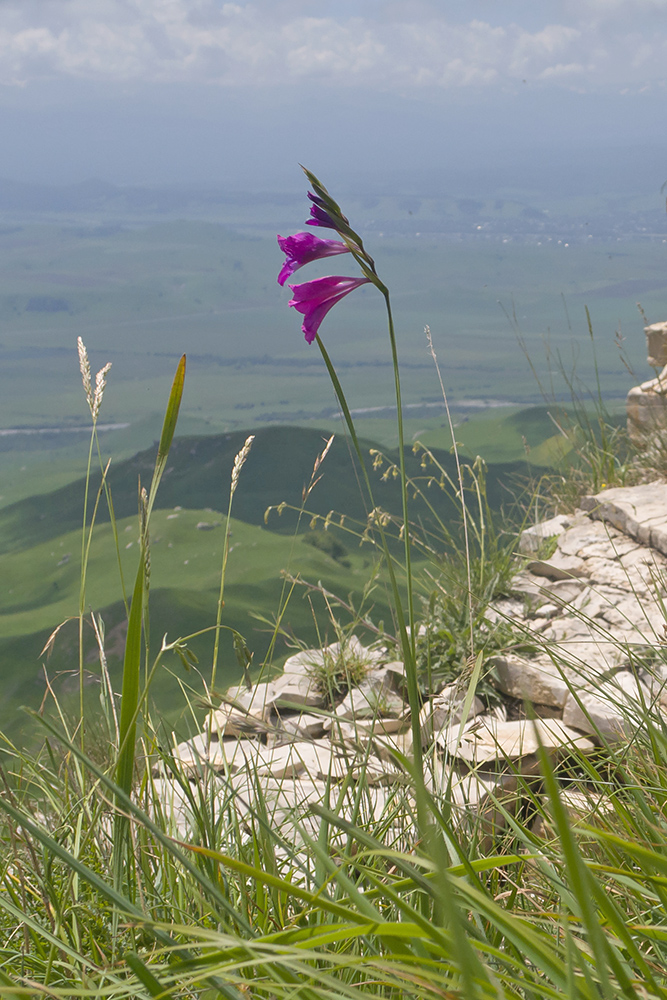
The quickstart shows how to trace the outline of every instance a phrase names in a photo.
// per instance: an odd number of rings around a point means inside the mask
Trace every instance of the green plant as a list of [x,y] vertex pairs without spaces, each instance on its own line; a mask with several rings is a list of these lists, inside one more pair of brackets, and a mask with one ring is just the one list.
[[326,647],[322,652],[321,658],[307,665],[307,673],[314,681],[318,689],[326,699],[328,707],[333,708],[342,700],[349,690],[361,684],[370,669],[370,664],[353,646],[352,649],[339,628],[339,642],[332,647]]

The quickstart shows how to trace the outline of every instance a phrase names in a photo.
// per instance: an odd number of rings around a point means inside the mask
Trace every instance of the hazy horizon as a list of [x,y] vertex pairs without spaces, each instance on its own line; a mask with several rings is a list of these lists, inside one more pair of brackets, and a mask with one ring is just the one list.
[[410,4],[381,0],[333,3],[329,0],[256,0],[238,3],[200,0],[7,0],[0,7],[0,126],[7,139],[0,150],[0,177],[38,183],[69,184],[97,178],[119,185],[214,185],[245,190],[298,191],[303,183],[297,163],[306,163],[332,186],[386,187],[401,177],[406,188],[425,187],[433,176],[463,193],[484,187],[576,192],[657,193],[667,177],[666,107],[667,0],[549,0],[540,4],[486,0],[419,0]]

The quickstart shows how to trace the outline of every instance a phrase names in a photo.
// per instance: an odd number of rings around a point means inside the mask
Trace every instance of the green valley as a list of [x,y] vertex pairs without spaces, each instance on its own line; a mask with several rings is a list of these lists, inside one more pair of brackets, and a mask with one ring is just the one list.
[[[318,633],[332,635],[332,627],[322,597],[297,584],[284,607],[291,587],[284,574],[324,587],[358,607],[379,555],[371,543],[359,546],[369,507],[363,500],[346,439],[336,438],[304,503],[316,457],[324,448],[325,434],[319,430],[278,426],[259,429],[235,494],[223,623],[245,635],[257,669],[273,645],[271,621],[280,613],[282,631],[305,643],[318,641]],[[0,552],[4,583],[0,595],[0,688],[3,692],[0,729],[18,738],[26,723],[15,711],[22,702],[37,708],[45,695],[45,669],[67,691],[77,670],[79,591],[84,480],[78,479],[51,492],[31,496],[0,509]],[[151,644],[155,652],[166,633],[169,640],[200,632],[190,643],[204,678],[209,675],[219,581],[230,470],[246,435],[237,431],[229,434],[175,438],[153,516],[151,544]],[[99,505],[89,560],[86,609],[102,616],[106,631],[108,663],[114,683],[120,683],[126,613],[122,595],[132,589],[137,557],[137,486],[150,478],[156,449],[152,447],[126,460],[112,464],[108,477],[117,521],[117,548],[104,496]],[[425,491],[426,500],[413,499],[412,517],[427,530],[436,553],[445,545],[436,518],[456,534],[460,520],[455,503],[436,486],[441,473],[436,466],[422,467],[422,455],[409,453],[408,472]],[[486,485],[491,506],[508,510],[532,471],[524,461],[490,464]],[[177,656],[170,654],[151,691],[162,711],[170,714],[178,682],[191,683],[202,693],[196,673],[186,676]],[[397,480],[382,475],[397,458],[396,452],[385,448],[386,462],[373,476],[375,503],[397,515],[401,505]],[[392,631],[382,574],[362,610]],[[227,685],[240,675],[229,634],[222,636],[221,685]],[[90,671],[92,697],[99,680],[97,646],[92,627],[85,627],[85,668]],[[455,476],[455,458],[447,451],[435,449],[433,456],[447,476]],[[290,649],[281,635],[270,660],[278,665]],[[66,620],[48,655],[39,655],[53,629]],[[91,477],[91,504],[100,485],[99,471]],[[323,526],[329,512],[336,512],[325,535]],[[370,453],[374,443],[365,440],[363,450]]]

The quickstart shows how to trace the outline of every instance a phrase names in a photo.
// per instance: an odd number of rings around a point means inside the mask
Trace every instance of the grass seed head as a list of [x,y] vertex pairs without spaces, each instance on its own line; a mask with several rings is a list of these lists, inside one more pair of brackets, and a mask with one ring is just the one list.
[[241,470],[246,461],[255,437],[254,435],[249,435],[242,448],[235,457],[231,479],[231,494],[234,494],[238,485]]
[[78,336],[77,341],[80,368],[84,390],[88,404],[92,412],[94,400],[91,381],[91,370],[86,348],[80,336]]
[[106,385],[106,379],[112,363],[107,363],[104,367],[97,372],[95,390],[91,410],[93,421],[97,420],[103,397],[104,392]]
[[106,379],[112,363],[107,363],[96,375],[94,392],[92,387],[91,370],[87,350],[80,336],[77,340],[80,370],[84,390],[94,424],[97,421],[106,384]]

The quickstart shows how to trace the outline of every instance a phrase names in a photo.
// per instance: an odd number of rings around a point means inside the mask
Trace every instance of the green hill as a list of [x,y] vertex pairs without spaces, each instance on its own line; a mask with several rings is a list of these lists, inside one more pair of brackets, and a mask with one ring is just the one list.
[[[304,487],[310,482],[316,457],[322,450],[325,440],[320,430],[278,426],[258,429],[251,452],[243,471],[234,503],[234,516],[251,524],[262,525],[267,506],[283,502],[299,508]],[[232,464],[246,437],[246,431],[220,435],[177,438],[173,444],[157,502],[161,508],[180,507],[199,509],[226,510]],[[84,482],[83,478],[52,492],[26,498],[0,510],[0,553],[15,551],[78,529],[82,521]],[[322,477],[308,498],[307,510],[325,515],[332,509],[364,522],[368,508],[363,499],[351,448],[344,438],[337,437],[320,471]],[[123,518],[137,514],[137,482],[149,483],[155,459],[155,446],[113,466],[108,476],[116,517]],[[528,474],[528,464],[516,461],[488,465],[488,489],[491,506],[498,508],[512,498],[507,484]],[[396,514],[401,506],[398,482],[392,477],[383,482],[380,474],[373,474],[375,503]],[[292,533],[296,519],[287,512],[279,519],[276,515],[268,521],[269,529],[283,533]],[[446,451],[434,448],[434,457],[452,479],[456,473],[454,457]],[[421,467],[421,457],[408,451],[406,457],[409,475],[423,479],[428,472]],[[440,514],[446,519],[456,518],[455,508],[442,493],[434,499]],[[414,517],[426,516],[426,506],[415,500]],[[109,521],[105,502],[100,503],[98,522]],[[94,497],[101,478],[98,470],[92,477],[91,490]],[[384,450],[389,461],[398,462],[397,451]],[[366,453],[375,446],[370,441],[361,442]]]
[[[288,426],[259,429],[235,496],[223,623],[242,632],[260,665],[271,643],[271,627],[264,621],[278,613],[284,593],[284,570],[358,602],[378,554],[370,545],[358,547],[367,511],[347,441],[337,438],[318,472],[321,477],[306,500],[307,514],[298,525],[295,511],[273,512],[265,525],[266,508],[284,502],[299,508],[324,441],[321,431]],[[72,619],[61,629],[49,660],[39,654],[53,629],[78,613],[83,479],[51,492],[28,498],[0,510],[0,550],[5,585],[0,592],[0,729],[25,739],[25,724],[15,710],[22,702],[38,707],[46,691],[45,668],[64,694],[77,685],[78,624]],[[150,633],[154,652],[166,633],[169,640],[200,632],[191,642],[204,678],[210,674],[213,635],[209,630],[215,619],[231,468],[247,434],[241,432],[207,437],[186,437],[174,440],[152,522]],[[87,607],[102,615],[106,632],[106,648],[113,684],[120,682],[126,612],[116,550],[105,499],[101,499],[88,567]],[[130,591],[137,568],[137,484],[150,482],[156,449],[152,447],[111,468],[109,477],[119,537],[120,564],[126,593]],[[317,643],[332,627],[321,598],[296,587],[280,624],[305,643]],[[168,715],[180,680],[202,689],[196,671],[187,676],[176,654],[169,654],[152,690],[161,711]],[[527,474],[526,464],[515,462],[489,466],[488,496],[495,509],[512,501],[512,482]],[[392,475],[383,482],[381,470],[371,471],[375,500],[384,510],[400,512],[399,483]],[[438,517],[456,532],[459,514],[453,502],[433,483],[427,497]],[[233,682],[240,673],[228,632],[223,634],[219,674],[221,688]],[[99,667],[93,628],[87,626],[85,640],[86,669],[90,671],[90,697],[98,697]],[[327,515],[331,510],[346,514],[345,530],[333,527],[328,533],[310,531],[311,514]],[[380,583],[370,599],[373,621],[389,621],[388,600]],[[434,526],[434,515],[427,502],[412,499],[412,518],[428,528]],[[436,467],[422,468],[420,455],[407,452],[409,473],[417,479],[440,474]],[[441,450],[433,455],[450,477],[455,475],[454,458]],[[277,663],[289,651],[282,637],[274,650]],[[100,479],[98,471],[91,486],[94,499]],[[388,462],[397,461],[397,452],[387,452]]]

